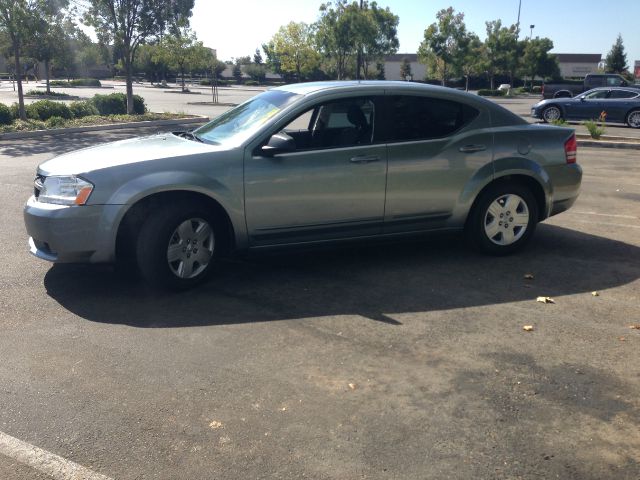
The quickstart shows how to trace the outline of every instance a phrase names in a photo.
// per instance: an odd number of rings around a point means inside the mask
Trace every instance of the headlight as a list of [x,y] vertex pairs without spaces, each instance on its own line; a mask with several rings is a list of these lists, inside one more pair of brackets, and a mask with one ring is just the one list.
[[[93,189],[93,185],[89,182],[81,178],[74,176],[50,176],[45,178],[39,193],[38,198],[38,202],[66,205],[84,205],[88,199]],[[36,183],[36,188],[39,187],[37,178]]]

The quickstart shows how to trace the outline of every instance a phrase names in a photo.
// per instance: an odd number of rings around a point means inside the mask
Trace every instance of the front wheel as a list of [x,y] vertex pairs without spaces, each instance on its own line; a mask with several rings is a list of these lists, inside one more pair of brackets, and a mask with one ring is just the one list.
[[626,122],[629,127],[634,128],[640,128],[640,110],[635,110],[630,112],[627,116]]
[[562,113],[559,107],[554,106],[550,106],[545,108],[542,114],[543,121],[547,123],[551,123],[562,119]]
[[469,216],[466,227],[466,235],[474,247],[486,253],[497,255],[503,255],[512,253],[523,247],[532,236],[538,221],[538,207],[534,196],[527,187],[519,184],[502,184],[490,188],[481,194]]
[[204,209],[186,204],[179,203],[158,210],[144,223],[138,236],[136,250],[138,267],[145,280],[155,286],[180,290],[190,288],[204,281],[211,272],[216,255],[216,236],[217,230],[215,218]]

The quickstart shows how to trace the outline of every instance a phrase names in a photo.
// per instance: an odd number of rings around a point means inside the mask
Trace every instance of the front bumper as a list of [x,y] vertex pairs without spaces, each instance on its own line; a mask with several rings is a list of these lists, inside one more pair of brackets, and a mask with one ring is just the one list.
[[541,119],[542,117],[539,109],[532,108],[531,111],[531,116],[532,118]]
[[24,220],[26,229],[29,236],[29,247],[32,254],[44,260],[61,263],[79,262],[83,263],[88,262],[94,263],[99,262],[112,261],[115,257],[115,236],[113,232],[113,224],[108,220],[115,218],[118,210],[122,206],[112,205],[102,205],[68,206],[43,203],[39,202],[32,196],[24,207]]

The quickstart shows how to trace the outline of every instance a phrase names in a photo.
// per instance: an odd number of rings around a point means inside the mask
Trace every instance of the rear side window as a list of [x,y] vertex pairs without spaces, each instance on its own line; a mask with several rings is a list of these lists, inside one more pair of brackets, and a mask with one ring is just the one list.
[[620,86],[623,84],[623,80],[619,77],[607,77],[607,86]]
[[636,92],[624,90],[612,90],[610,94],[609,98],[614,99],[627,99],[637,97],[640,92]]
[[386,134],[386,141],[393,142],[423,140],[445,137],[452,134],[475,119],[479,112],[474,108],[462,103],[443,99],[418,96],[392,96],[387,99]]

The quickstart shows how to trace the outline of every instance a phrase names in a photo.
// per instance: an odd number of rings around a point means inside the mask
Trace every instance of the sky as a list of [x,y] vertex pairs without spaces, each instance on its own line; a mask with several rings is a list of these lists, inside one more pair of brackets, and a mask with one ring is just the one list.
[[[593,53],[606,55],[615,41],[618,34],[622,35],[627,55],[628,66],[632,69],[635,60],[640,60],[640,0],[616,0],[612,1],[592,0],[522,0],[520,20],[522,38],[530,35],[530,25],[535,25],[532,36],[549,37],[554,43],[554,53]],[[319,7],[323,0],[235,0],[220,2],[212,0],[196,0],[191,25],[198,37],[206,46],[216,49],[220,60],[229,60],[233,57],[252,55],[256,48],[270,39],[280,26],[293,21],[311,23],[317,20]],[[509,25],[517,21],[519,0],[377,0],[380,6],[387,7],[399,17],[398,37],[400,42],[399,53],[415,53],[422,39],[425,28],[436,20],[435,15],[441,9],[451,6],[458,12],[464,12],[467,28],[485,39],[485,21],[499,19]]]

